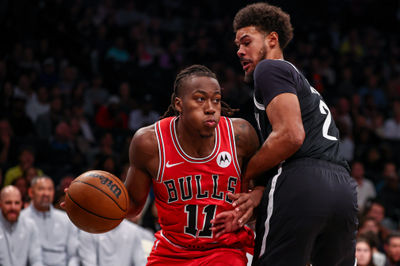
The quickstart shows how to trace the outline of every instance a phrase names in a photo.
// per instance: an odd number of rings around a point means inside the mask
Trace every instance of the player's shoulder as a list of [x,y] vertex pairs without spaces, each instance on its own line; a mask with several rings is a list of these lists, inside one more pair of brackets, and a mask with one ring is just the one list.
[[289,71],[287,72],[297,71],[296,67],[292,64],[289,62],[284,60],[268,59],[264,59],[258,63],[255,69],[255,74],[267,72],[268,73],[272,73],[275,71]]
[[258,136],[255,129],[252,125],[251,123],[244,119],[240,118],[232,118],[232,122],[234,131],[234,134],[236,145],[239,149],[249,150],[250,152],[258,148],[259,144]]
[[153,151],[158,150],[158,147],[156,133],[155,124],[154,124],[141,128],[136,131],[132,139],[131,144],[131,148],[134,150],[139,152],[144,151]]
[[252,125],[246,120],[242,118],[238,118],[234,117],[236,118],[229,118],[231,119],[235,134],[246,134],[252,129],[254,129]]

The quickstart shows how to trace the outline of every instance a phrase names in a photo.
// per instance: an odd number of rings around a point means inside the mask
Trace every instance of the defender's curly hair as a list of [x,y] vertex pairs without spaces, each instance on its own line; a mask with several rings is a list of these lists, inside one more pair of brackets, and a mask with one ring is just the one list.
[[257,30],[262,31],[268,34],[273,31],[277,32],[279,39],[279,43],[282,50],[286,47],[293,37],[293,28],[290,21],[290,15],[277,6],[270,5],[266,3],[256,3],[248,5],[237,12],[233,21],[233,26],[234,32],[237,32],[239,29],[250,26],[255,26]]
[[[175,98],[181,95],[185,80],[190,77],[208,77],[213,78],[217,80],[215,73],[210,70],[210,69],[203,65],[192,65],[182,70],[178,73],[174,82],[174,90],[171,96],[171,102],[166,111],[161,118],[167,118],[165,117],[176,116],[180,114],[175,108]],[[225,102],[221,101],[221,114],[224,116],[232,116],[239,109],[233,109]]]

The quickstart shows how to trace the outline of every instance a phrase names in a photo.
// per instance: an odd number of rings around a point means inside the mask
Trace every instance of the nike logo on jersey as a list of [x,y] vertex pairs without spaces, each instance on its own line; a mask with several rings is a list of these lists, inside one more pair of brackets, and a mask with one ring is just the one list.
[[176,166],[181,164],[185,162],[182,162],[184,161],[176,163],[172,164],[169,163],[169,160],[166,164],[167,169],[168,168]]

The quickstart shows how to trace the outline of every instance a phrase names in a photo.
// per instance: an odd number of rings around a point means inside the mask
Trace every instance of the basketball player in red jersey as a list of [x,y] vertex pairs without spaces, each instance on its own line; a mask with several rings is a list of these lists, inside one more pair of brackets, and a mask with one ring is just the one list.
[[139,214],[145,202],[151,185],[153,185],[161,230],[156,233],[156,240],[148,260],[148,265],[247,265],[246,251],[253,250],[253,233],[248,227],[243,227],[234,232],[222,234],[216,237],[211,228],[211,222],[218,213],[233,209],[228,193],[241,193],[241,173],[247,162],[259,146],[258,137],[253,127],[246,120],[235,118],[231,119],[221,115],[233,113],[227,105],[221,102],[221,89],[214,73],[204,66],[194,65],[181,71],[176,78],[170,106],[163,119],[150,126],[139,129],[132,139],[129,151],[130,166],[125,184],[131,197],[131,215]]

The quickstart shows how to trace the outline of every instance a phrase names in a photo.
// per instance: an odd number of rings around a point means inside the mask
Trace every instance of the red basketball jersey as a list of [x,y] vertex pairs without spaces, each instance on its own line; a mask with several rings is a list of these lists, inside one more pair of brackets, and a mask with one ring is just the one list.
[[215,142],[213,150],[209,155],[203,158],[194,158],[185,153],[181,147],[176,135],[176,117],[169,117],[157,122],[155,126],[159,150],[159,167],[157,176],[153,181],[160,226],[162,230],[157,235],[176,247],[192,250],[201,250],[217,247],[232,247],[241,248],[245,245],[250,247],[253,242],[253,237],[248,228],[242,228],[241,232],[229,233],[217,238],[213,237],[210,221],[220,212],[233,209],[231,200],[227,197],[227,192],[236,193],[241,192],[240,168],[238,163],[232,121],[228,118],[222,116],[215,131]]

